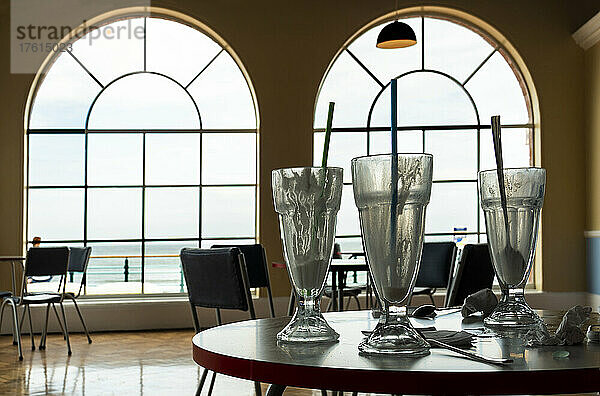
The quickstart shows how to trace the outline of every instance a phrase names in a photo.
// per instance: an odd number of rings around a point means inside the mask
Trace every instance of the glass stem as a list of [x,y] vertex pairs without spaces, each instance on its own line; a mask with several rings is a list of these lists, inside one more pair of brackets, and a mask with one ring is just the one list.
[[524,292],[524,288],[512,288],[508,287],[503,289],[502,288],[501,303],[519,303],[527,305],[525,299]]
[[313,296],[304,297],[299,295],[298,298],[298,314],[305,317],[310,316],[320,315],[321,311],[320,310],[320,299],[318,299]]

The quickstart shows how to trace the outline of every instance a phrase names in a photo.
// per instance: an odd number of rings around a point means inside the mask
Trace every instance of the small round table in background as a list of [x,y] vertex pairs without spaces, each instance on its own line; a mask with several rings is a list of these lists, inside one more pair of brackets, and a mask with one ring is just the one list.
[[[489,356],[513,358],[515,363],[500,367],[472,361],[445,349],[432,349],[429,356],[415,359],[359,356],[357,346],[363,337],[361,330],[369,330],[375,327],[377,320],[372,318],[369,311],[349,311],[324,314],[326,319],[340,335],[339,343],[324,345],[303,345],[277,344],[276,335],[289,321],[288,317],[254,320],[234,323],[212,328],[199,333],[193,337],[193,356],[196,363],[213,371],[236,377],[278,385],[270,387],[268,395],[281,395],[286,386],[331,390],[402,394],[518,394],[596,392],[600,389],[600,344],[585,343],[577,346],[525,348],[520,338],[477,338],[474,345],[477,352]],[[465,325],[459,312],[439,316],[434,320],[413,320],[416,327],[434,326],[438,329],[456,330],[482,327],[481,321]],[[541,313],[547,323],[556,324],[562,315],[546,311]],[[552,353],[558,350],[569,351],[569,358],[555,359]]]

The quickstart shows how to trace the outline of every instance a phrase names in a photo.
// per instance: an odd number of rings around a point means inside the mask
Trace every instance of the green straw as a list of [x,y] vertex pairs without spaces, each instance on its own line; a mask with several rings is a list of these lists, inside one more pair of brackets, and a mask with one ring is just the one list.
[[327,122],[326,129],[324,145],[322,161],[322,167],[327,167],[327,162],[329,149],[332,124],[335,102],[329,102],[329,106]]

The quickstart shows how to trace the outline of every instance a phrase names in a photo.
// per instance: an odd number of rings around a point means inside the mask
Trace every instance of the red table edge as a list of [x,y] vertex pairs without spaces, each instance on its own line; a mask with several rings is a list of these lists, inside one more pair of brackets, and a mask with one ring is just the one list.
[[513,372],[509,380],[506,371],[476,372],[397,372],[391,377],[389,370],[354,370],[339,368],[328,368],[258,361],[218,354],[201,348],[193,343],[193,359],[199,365],[215,372],[231,376],[260,382],[305,388],[382,393],[438,394],[454,393],[485,394],[515,394],[515,388],[509,384],[519,383],[519,394],[544,394],[597,392],[600,388],[600,368],[525,371]]

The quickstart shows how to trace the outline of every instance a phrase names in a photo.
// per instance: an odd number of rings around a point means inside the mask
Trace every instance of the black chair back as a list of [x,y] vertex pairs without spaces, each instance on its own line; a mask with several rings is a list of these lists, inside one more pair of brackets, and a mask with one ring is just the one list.
[[415,285],[416,287],[439,288],[444,288],[448,287],[451,269],[453,265],[456,255],[456,246],[454,242],[428,242],[423,244],[422,256],[419,271]]
[[189,301],[191,305],[207,308],[228,309],[236,309],[248,312],[249,306],[249,299],[248,279],[242,254],[238,248],[207,249],[183,248],[180,254],[181,261],[188,292]]
[[261,244],[254,244],[250,245],[213,245],[212,248],[238,248],[244,256],[249,282],[249,287],[254,288],[269,287],[270,284],[265,250]]
[[69,262],[69,247],[33,247],[28,250],[26,259],[25,270],[25,277],[36,276],[65,276],[66,274]]
[[446,296],[446,306],[457,306],[462,304],[467,296],[485,288],[493,288],[494,272],[488,245],[486,244],[467,244],[464,248],[456,269]]
[[91,247],[85,247],[81,248],[77,247],[70,247],[70,254],[68,268],[68,272],[76,272],[85,273],[88,265],[92,249]]

